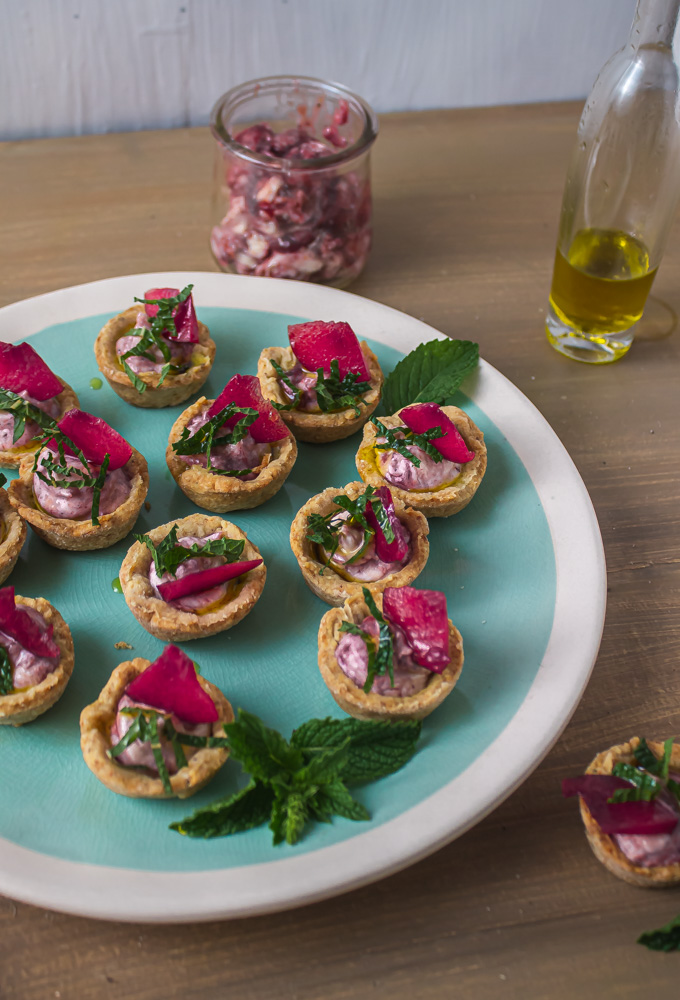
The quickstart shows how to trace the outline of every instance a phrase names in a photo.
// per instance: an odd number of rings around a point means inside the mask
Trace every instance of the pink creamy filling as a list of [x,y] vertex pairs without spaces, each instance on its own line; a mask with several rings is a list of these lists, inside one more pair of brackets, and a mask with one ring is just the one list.
[[643,867],[654,867],[680,863],[680,822],[672,832],[664,834],[648,835],[616,834],[613,838],[628,860],[634,864]]
[[[211,450],[211,465],[216,468],[230,471],[249,470],[256,468],[261,462],[269,448],[268,444],[254,441],[249,433],[242,440],[234,444],[220,445]],[[187,425],[190,434],[193,434],[208,421],[208,410],[192,418]],[[203,454],[179,456],[185,464],[207,466],[207,456]],[[249,481],[257,478],[258,473],[253,472],[249,475],[238,477],[240,481]]]
[[[33,477],[33,489],[35,497],[41,508],[48,514],[54,517],[72,519],[89,519],[91,515],[93,492],[92,487],[58,487],[44,482],[36,473]],[[131,487],[130,480],[123,467],[107,474],[100,496],[99,514],[110,514],[129,498]],[[67,465],[75,470],[83,471],[84,467],[77,457],[66,455],[65,459]],[[58,457],[48,448],[41,450],[37,468],[42,470],[45,457],[49,454]],[[99,468],[90,462],[90,470],[93,475],[98,474]]]
[[[295,388],[301,392],[297,409],[303,411],[319,411],[316,392],[314,388],[317,382],[317,374],[308,371],[298,362],[295,366],[284,373]],[[291,400],[295,398],[294,393],[285,382],[280,381],[280,386],[287,397]]]
[[[152,559],[149,571],[149,580],[157,598],[163,600],[158,589],[158,585],[169,581],[224,564],[226,559],[222,556],[193,557],[180,564],[175,577],[167,572],[160,578],[156,571],[155,565]],[[225,582],[214,587],[167,603],[182,611],[193,612],[206,607],[224,598],[227,594],[229,583]],[[189,549],[194,544],[204,544],[210,540],[222,538],[222,532],[218,531],[202,538],[195,536],[185,536],[178,539],[178,544]]]
[[[415,663],[412,651],[401,628],[390,623],[389,627],[393,640],[393,664],[394,686],[391,686],[389,674],[376,677],[371,688],[371,692],[390,697],[409,697],[421,691],[426,685],[433,673]],[[344,633],[336,649],[336,659],[343,673],[360,688],[365,684],[368,672],[368,652],[365,641],[359,636],[351,633]],[[379,633],[379,625],[375,618],[368,616],[360,624],[361,629],[372,636],[377,637]]]
[[[375,582],[384,578],[392,573],[398,572],[410,557],[410,544],[408,555],[401,561],[385,562],[378,557],[375,550],[375,539],[371,540],[366,549],[356,561],[349,562],[353,554],[360,550],[364,542],[365,532],[361,525],[351,524],[344,524],[339,533],[339,545],[331,560],[331,566],[335,565],[343,568],[345,572],[355,579],[362,582]],[[348,512],[341,512],[332,520],[331,524],[339,523],[349,518]],[[323,550],[326,560],[329,553]]]
[[[350,280],[361,272],[371,245],[371,206],[369,182],[353,171],[342,174],[333,169],[322,170],[316,175],[307,169],[272,170],[226,155],[227,181],[231,196],[228,212],[212,232],[211,245],[218,263],[239,273],[322,281]],[[276,135],[267,124],[254,125],[235,136],[236,141],[254,151],[276,158],[299,158],[311,161],[334,152],[348,141],[338,130],[348,122],[344,112],[316,136],[309,130],[310,122]]]
[[[145,372],[160,372],[164,364],[166,363],[159,348],[155,346],[146,351],[157,360],[151,361],[147,358],[133,356],[125,360],[127,364],[133,372],[137,374]],[[179,343],[168,337],[164,337],[170,350],[172,365],[181,366],[189,363],[194,345],[186,342]],[[120,338],[116,343],[116,354],[120,357],[136,346],[140,342],[142,334],[130,334]],[[150,323],[144,311],[138,313],[135,329],[150,329]]]
[[[150,744],[136,740],[115,759],[116,762],[128,766],[142,767],[155,774],[159,774]],[[124,714],[121,709],[125,707],[154,709],[150,706],[134,701],[125,693],[119,701],[116,717],[111,730],[111,745],[115,746],[128,731],[134,720],[134,716]],[[208,723],[192,725],[181,720],[173,714],[169,717],[176,731],[199,736],[209,736],[213,727]],[[162,737],[165,718],[160,714],[158,725],[163,758],[169,774],[177,773],[177,767],[174,752],[170,743]],[[191,755],[193,750],[189,747],[183,747],[187,760]]]
[[[13,669],[13,684],[16,689],[20,689],[36,685],[43,681],[45,677],[56,669],[60,661],[60,657],[51,658],[38,656],[32,653],[21,645],[16,639],[8,635],[0,629],[0,645],[6,649]],[[38,625],[42,632],[46,632],[49,627],[44,618],[38,611],[23,604],[22,607]]]
[[[38,424],[30,419],[26,421],[24,431],[15,443],[13,442],[14,422],[14,415],[8,411],[0,411],[0,450],[7,450],[20,447],[27,444],[41,432]],[[61,414],[61,409],[58,399],[54,397],[44,401],[39,401],[30,396],[25,390],[17,394],[25,400],[51,417],[57,419]]]
[[[377,451],[377,461],[381,473],[388,483],[404,490],[431,490],[453,482],[461,472],[461,465],[443,458],[439,463],[419,447],[407,445],[408,451],[421,461],[418,467],[396,451]],[[378,436],[375,443],[384,443],[386,439]]]

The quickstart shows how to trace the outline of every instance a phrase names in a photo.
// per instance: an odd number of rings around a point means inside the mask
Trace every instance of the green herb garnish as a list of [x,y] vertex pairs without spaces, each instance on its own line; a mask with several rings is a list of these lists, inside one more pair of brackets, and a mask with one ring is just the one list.
[[[318,407],[323,413],[336,412],[347,409],[353,409],[357,417],[361,414],[360,406],[366,404],[363,395],[371,389],[371,383],[360,379],[359,374],[347,373],[341,380],[339,372],[339,362],[334,358],[330,363],[330,374],[326,378],[323,367],[317,368],[317,380],[313,388],[316,393]],[[298,407],[302,393],[292,383],[288,375],[273,359],[271,363],[280,381],[289,387],[295,396],[288,404],[274,404],[278,410],[292,410]]]
[[634,756],[639,766],[651,774],[659,776],[665,781],[668,777],[674,740],[672,736],[663,743],[664,749],[662,758],[658,758],[649,747],[645,739],[643,737],[636,748]]
[[0,646],[0,695],[7,695],[12,693],[14,689],[13,680],[13,672],[11,663],[8,652],[4,646]]
[[[32,471],[42,481],[51,486],[64,489],[78,489],[89,488],[93,490],[91,510],[91,522],[95,527],[101,523],[98,518],[101,493],[103,488],[110,462],[110,455],[106,453],[98,473],[94,475],[84,454],[67,435],[66,436],[55,423],[53,427],[48,428],[37,438],[42,446],[47,445],[53,438],[57,446],[57,458],[52,458],[52,451],[44,455],[40,464],[41,447],[36,451]],[[84,467],[80,469],[68,465],[65,452],[67,446]]]
[[4,487],[5,486],[7,482],[7,478],[4,474],[0,472],[0,487]]
[[131,726],[119,742],[107,750],[108,756],[113,760],[137,740],[150,743],[156,766],[166,794],[173,794],[168,770],[163,756],[161,742],[161,728],[163,737],[167,739],[172,748],[178,770],[186,765],[187,761],[183,749],[184,745],[195,747],[228,747],[227,738],[210,736],[204,737],[178,732],[173,725],[170,716],[165,713],[151,709],[130,706],[120,709],[121,713],[132,716],[133,720]]
[[42,410],[30,403],[18,394],[6,389],[0,389],[0,410],[11,412],[14,417],[13,444],[24,434],[26,419],[31,420],[45,431],[51,431],[58,430],[56,421]]
[[394,687],[393,661],[393,646],[392,637],[388,624],[379,610],[369,589],[363,586],[362,591],[365,602],[371,614],[379,624],[379,634],[377,644],[373,636],[354,623],[347,621],[341,622],[340,631],[359,635],[364,641],[368,654],[368,663],[367,676],[363,688],[364,693],[369,693],[376,677],[388,674],[390,678],[391,686]]
[[135,539],[148,547],[151,553],[157,574],[159,578],[168,573],[174,576],[180,564],[189,558],[198,557],[225,556],[227,563],[236,562],[242,554],[245,543],[242,539],[235,539],[221,538],[208,540],[202,544],[194,543],[188,547],[181,546],[177,540],[178,529],[176,524],[157,546],[147,534],[134,534]]
[[[409,460],[414,466],[419,467],[421,463],[419,458],[410,452],[408,446],[414,446],[418,447],[431,457],[437,463],[442,461],[443,457],[436,447],[431,444],[432,440],[444,436],[444,430],[440,427],[434,427],[429,429],[422,434],[417,434],[406,427],[392,429],[387,427],[377,418],[371,416],[371,421],[376,427],[380,435],[386,438],[385,443],[374,444],[375,450],[393,450]],[[403,433],[405,437],[399,437],[398,433]]]
[[178,373],[186,370],[188,365],[173,365],[171,351],[166,338],[176,339],[177,333],[173,311],[191,295],[193,285],[189,284],[176,296],[158,300],[135,298],[134,301],[143,304],[158,305],[158,310],[155,316],[149,320],[150,328],[133,328],[140,330],[141,339],[135,346],[121,356],[121,363],[133,386],[140,394],[146,391],[147,385],[127,364],[127,359],[131,357],[142,357],[156,364],[157,359],[152,351],[155,347],[160,352],[164,362],[156,388],[160,388],[169,373]]
[[386,380],[382,394],[382,401],[388,413],[394,413],[407,405],[419,402],[433,402],[439,405],[447,405],[462,382],[477,367],[479,356],[478,346],[475,342],[456,340],[434,340],[420,345],[399,362]]
[[225,726],[232,758],[239,761],[250,776],[250,783],[236,794],[200,809],[191,816],[171,825],[171,829],[191,837],[209,838],[228,835],[269,823],[275,845],[285,841],[292,845],[300,839],[308,821],[329,822],[334,814],[356,821],[370,819],[366,808],[352,796],[346,785],[379,779],[403,767],[413,755],[421,727],[417,719],[398,722],[368,722],[352,719],[313,719],[294,731],[289,742],[278,732],[265,726],[258,717],[240,709],[236,721]]
[[662,787],[662,783],[659,779],[643,770],[622,762],[617,762],[612,769],[612,775],[623,778],[631,783],[630,787],[616,789],[608,801],[614,803],[640,801],[650,802],[657,797]]
[[[172,444],[173,450],[179,455],[188,455],[205,454],[207,458],[206,469],[218,475],[240,475],[247,474],[252,470],[225,470],[215,469],[211,462],[211,452],[214,447],[239,443],[247,434],[248,429],[259,416],[259,412],[252,408],[240,406],[234,403],[230,403],[212,417],[192,434],[185,425],[180,439]],[[216,437],[224,422],[237,413],[242,415],[232,429],[221,436]]]
[[[373,536],[374,532],[366,519],[365,513],[367,504],[377,492],[372,486],[368,486],[364,492],[354,500],[342,493],[333,499],[333,503],[350,515],[348,519],[337,520],[339,511],[334,511],[327,515],[314,514],[308,515],[308,529],[306,535],[308,540],[319,545],[329,554],[323,568],[328,566],[339,545],[340,530],[351,521],[361,526],[366,534]],[[372,509],[388,543],[393,542],[395,538],[394,531],[382,502],[378,502]],[[353,563],[362,553],[363,547],[351,558],[345,564]]]
[[668,952],[680,950],[680,916],[678,916],[667,924],[660,928],[641,934],[636,942],[643,945],[652,950]]

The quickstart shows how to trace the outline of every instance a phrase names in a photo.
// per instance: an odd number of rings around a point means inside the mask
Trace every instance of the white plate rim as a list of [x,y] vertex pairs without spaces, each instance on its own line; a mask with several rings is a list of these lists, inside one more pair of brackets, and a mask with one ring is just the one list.
[[[550,531],[556,563],[556,597],[554,618],[548,644],[537,674],[517,712],[484,752],[461,774],[420,803],[378,827],[331,846],[295,857],[267,862],[229,869],[174,873],[115,868],[68,861],[30,850],[0,837],[0,893],[31,904],[83,916],[113,920],[156,923],[205,921],[275,912],[332,897],[401,870],[460,836],[496,807],[530,774],[558,739],[582,696],[598,654],[606,606],[606,569],[601,536],[592,503],[573,461],[549,424],[521,391],[489,364],[481,360],[477,375],[466,383],[465,390],[497,426],[525,466],[542,503]],[[439,331],[405,313],[345,291],[278,279],[183,271],[126,275],[59,289],[0,308],[0,340],[18,341],[48,326],[123,308],[142,288],[194,284],[198,306],[219,306],[347,321],[362,334],[406,353],[422,341],[444,337]]]

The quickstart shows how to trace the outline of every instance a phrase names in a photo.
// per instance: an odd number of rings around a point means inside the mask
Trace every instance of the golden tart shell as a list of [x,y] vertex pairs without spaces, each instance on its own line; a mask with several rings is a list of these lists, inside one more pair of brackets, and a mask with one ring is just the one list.
[[143,393],[138,392],[119,363],[115,345],[120,338],[133,332],[138,314],[144,307],[133,306],[108,321],[98,334],[94,347],[98,368],[116,394],[126,402],[142,408],[161,408],[178,405],[200,390],[210,373],[214,360],[216,347],[207,327],[199,321],[198,326],[199,342],[193,348],[204,359],[198,364],[194,364],[184,373],[167,376],[160,388],[156,386],[160,378],[160,373],[151,372],[141,373],[137,376],[148,386]]
[[[365,402],[360,408],[359,417],[352,408],[334,413],[310,413],[294,410],[279,411],[281,416],[298,440],[313,443],[327,443],[345,438],[353,434],[362,427],[376,408],[380,400],[384,377],[376,356],[364,340],[359,344],[370,375],[371,387],[364,396]],[[282,390],[271,363],[273,359],[286,371],[298,362],[291,347],[272,347],[262,351],[258,363],[258,376],[263,396],[271,401],[283,404],[290,403],[289,399]]]
[[[207,637],[226,630],[237,624],[250,612],[262,594],[266,578],[266,568],[264,563],[248,572],[236,596],[215,610],[200,614],[179,610],[156,597],[149,579],[149,572],[152,562],[151,552],[146,545],[136,541],[125,556],[120,571],[120,580],[126,602],[138,622],[150,633],[165,642],[180,642]],[[176,524],[179,537],[191,536],[205,537],[219,530],[228,538],[245,540],[241,561],[262,558],[259,549],[249,541],[245,533],[235,525],[218,517],[196,513],[160,526],[146,533],[157,546]]]
[[173,449],[172,444],[180,439],[182,432],[191,419],[200,414],[215,401],[202,397],[181,413],[171,428],[166,454],[167,465],[178,486],[197,506],[218,513],[224,513],[234,510],[254,508],[264,503],[279,491],[292,470],[298,452],[295,438],[290,434],[282,440],[273,442],[256,478],[246,482],[236,477],[216,475],[197,465],[187,465]]
[[410,532],[412,550],[410,559],[400,570],[374,582],[347,581],[330,567],[325,568],[318,555],[316,545],[307,539],[307,517],[312,514],[326,515],[340,510],[332,501],[337,495],[345,494],[354,499],[366,490],[365,483],[353,482],[342,488],[331,487],[312,497],[298,512],[292,523],[290,535],[290,544],[307,585],[322,600],[336,607],[340,606],[350,597],[362,594],[362,588],[367,587],[374,596],[386,588],[410,585],[424,569],[429,553],[429,543],[427,538],[429,527],[426,518],[420,513],[405,506],[401,500],[393,494],[395,513]]
[[[431,713],[449,694],[459,679],[463,664],[463,647],[460,633],[449,618],[449,646],[450,662],[441,674],[433,673],[423,690],[407,697],[391,697],[372,692],[366,693],[343,672],[336,659],[336,649],[344,633],[340,632],[342,621],[348,621],[359,625],[364,618],[371,613],[362,596],[355,595],[348,599],[341,608],[333,608],[325,613],[320,624],[318,636],[318,661],[320,672],[333,697],[342,710],[358,719],[386,721],[392,719],[422,719]],[[373,595],[378,608],[382,612],[383,594]]]
[[[19,468],[22,459],[29,455],[32,459],[39,447],[39,443],[35,439],[31,442],[18,448],[12,448],[5,450],[0,450],[0,467]],[[80,407],[78,397],[72,388],[62,379],[57,376],[64,387],[61,393],[56,397],[60,406],[60,413],[56,420],[60,420],[63,415],[71,409]]]
[[[487,462],[487,451],[482,432],[461,408],[453,406],[441,406],[442,410],[457,427],[469,449],[475,452],[475,458],[462,466],[461,473],[452,485],[433,491],[408,491],[392,485],[381,475],[375,460],[374,444],[380,433],[372,422],[365,425],[361,444],[356,456],[356,466],[362,481],[377,487],[387,485],[394,496],[429,517],[446,517],[459,512],[468,504],[476,492],[485,473]],[[379,418],[387,428],[401,427],[403,423],[399,418],[400,411],[393,415]]]
[[6,489],[0,488],[0,528],[2,532],[0,546],[0,584],[4,583],[16,564],[22,547],[26,538],[27,530],[25,523],[10,503]]
[[[610,872],[628,883],[642,887],[661,888],[677,885],[680,881],[680,863],[662,866],[644,867],[636,865],[627,858],[618,846],[612,836],[603,833],[591,814],[583,799],[579,797],[581,815],[589,844],[595,855]],[[633,737],[629,742],[614,746],[596,756],[586,770],[586,774],[611,774],[614,764],[618,762],[633,763],[635,750],[640,741],[638,737]],[[675,744],[672,750],[670,771],[680,771],[680,745]],[[659,757],[663,757],[663,743],[649,741],[648,746]]]
[[[106,754],[111,745],[111,729],[116,717],[118,704],[128,685],[149,666],[151,661],[141,658],[123,662],[116,668],[96,701],[84,708],[80,716],[81,748],[85,762],[94,775],[107,787],[118,794],[134,798],[186,798],[198,791],[211,779],[228,758],[227,748],[201,748],[189,756],[189,747],[184,747],[188,764],[169,777],[173,794],[166,794],[160,778],[146,773],[141,770],[116,763]],[[212,736],[224,737],[223,725],[232,722],[234,717],[230,703],[215,685],[198,675],[200,686],[211,696],[220,717],[213,725]]]
[[125,537],[133,527],[146,496],[149,484],[147,463],[143,456],[133,448],[131,457],[124,467],[131,481],[131,490],[127,499],[111,513],[99,515],[100,524],[96,526],[89,520],[79,520],[53,517],[37,507],[33,492],[33,456],[26,458],[21,462],[19,478],[10,482],[8,490],[10,502],[19,515],[27,522],[38,536],[55,548],[73,551],[91,550],[109,547]]
[[16,603],[33,608],[39,612],[49,624],[53,625],[53,638],[61,652],[60,660],[55,670],[48,674],[40,683],[4,696],[0,694],[0,724],[19,726],[32,721],[53,706],[62,695],[73,671],[74,661],[74,648],[70,629],[58,611],[46,599],[40,598],[33,599],[16,595],[15,599]]

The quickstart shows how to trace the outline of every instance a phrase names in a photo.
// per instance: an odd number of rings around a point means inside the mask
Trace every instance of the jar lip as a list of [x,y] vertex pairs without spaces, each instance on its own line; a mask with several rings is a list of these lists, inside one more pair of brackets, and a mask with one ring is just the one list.
[[[213,106],[210,117],[211,132],[219,144],[240,158],[266,167],[271,170],[285,170],[290,169],[317,170],[349,161],[367,150],[376,139],[379,127],[376,114],[365,100],[341,84],[308,76],[274,75],[244,82],[224,93]],[[275,157],[265,153],[258,153],[234,141],[224,124],[223,115],[226,109],[237,107],[251,97],[256,87],[259,94],[277,90],[286,84],[292,87],[299,84],[348,101],[361,111],[364,121],[364,126],[360,136],[353,144],[328,155],[312,159]]]

